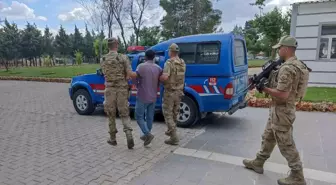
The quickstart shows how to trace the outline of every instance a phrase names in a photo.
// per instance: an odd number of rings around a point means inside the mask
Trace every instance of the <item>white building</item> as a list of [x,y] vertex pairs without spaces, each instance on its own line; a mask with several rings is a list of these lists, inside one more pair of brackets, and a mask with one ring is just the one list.
[[329,86],[336,87],[336,0],[326,0],[322,1],[301,2],[293,4],[292,15],[291,29],[290,31],[292,36],[296,37],[298,42],[297,57],[305,62],[313,71],[310,76],[310,81],[309,79],[310,86]]

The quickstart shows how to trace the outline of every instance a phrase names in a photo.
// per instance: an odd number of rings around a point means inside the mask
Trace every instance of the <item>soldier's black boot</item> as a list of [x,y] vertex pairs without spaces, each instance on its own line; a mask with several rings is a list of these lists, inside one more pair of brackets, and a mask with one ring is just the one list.
[[133,149],[134,145],[134,140],[133,139],[132,132],[130,131],[126,131],[125,134],[126,134],[127,142],[128,149]]
[[262,174],[263,174],[264,171],[263,166],[265,162],[265,160],[263,160],[257,157],[256,159],[252,160],[246,160],[248,159],[243,160],[243,164],[244,164],[246,168],[253,170],[257,173]]
[[306,185],[305,179],[304,178],[303,171],[301,170],[291,170],[290,175],[288,177],[281,179],[278,180],[278,184],[281,185]]

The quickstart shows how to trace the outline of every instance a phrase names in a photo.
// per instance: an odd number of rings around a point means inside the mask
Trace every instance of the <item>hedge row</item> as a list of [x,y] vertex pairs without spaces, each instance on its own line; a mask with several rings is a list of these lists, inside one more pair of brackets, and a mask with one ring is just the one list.
[[[323,112],[336,112],[336,103],[330,102],[307,102],[301,101],[299,104],[297,101],[296,106],[296,110],[301,111],[307,111],[314,112],[312,111]],[[268,108],[270,105],[271,100],[268,98],[259,98],[255,97],[255,90],[249,92],[246,98],[250,101],[248,101],[248,106],[253,107]]]

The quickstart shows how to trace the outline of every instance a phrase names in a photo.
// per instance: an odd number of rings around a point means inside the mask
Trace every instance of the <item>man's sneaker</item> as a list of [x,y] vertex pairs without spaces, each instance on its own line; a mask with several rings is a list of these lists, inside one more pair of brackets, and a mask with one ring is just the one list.
[[154,138],[154,134],[153,136],[150,132],[145,138],[144,145],[145,146],[149,145]]

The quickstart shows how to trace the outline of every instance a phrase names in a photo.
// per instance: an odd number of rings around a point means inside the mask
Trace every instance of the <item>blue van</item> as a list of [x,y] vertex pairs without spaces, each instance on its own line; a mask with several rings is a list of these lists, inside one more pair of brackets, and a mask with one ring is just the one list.
[[[227,112],[231,115],[239,109],[246,107],[245,97],[247,93],[246,88],[248,84],[248,74],[247,51],[245,41],[243,37],[231,33],[227,34],[204,34],[187,36],[171,39],[151,47],[156,53],[156,63],[163,68],[165,61],[169,58],[168,53],[168,48],[170,44],[175,43],[179,46],[180,50],[179,56],[186,62],[185,89],[185,95],[182,100],[180,114],[178,118],[178,126],[189,126],[194,124],[208,113],[215,112]],[[137,59],[131,63],[134,71],[138,65],[144,61],[144,53],[139,53]],[[162,85],[158,92],[158,97],[156,105],[157,110],[161,110],[163,89]],[[131,108],[135,106],[135,101],[136,89],[133,85],[130,101]]]
[[[168,48],[172,43],[176,43],[180,49],[180,58],[184,59],[186,64],[185,87],[184,91],[185,95],[182,99],[180,106],[180,112],[177,125],[180,127],[189,127],[193,125],[203,118],[209,113],[214,112],[226,112],[230,115],[241,109],[245,108],[247,104],[245,97],[247,93],[248,79],[248,72],[247,51],[245,41],[243,37],[232,33],[217,33],[215,34],[205,34],[193,35],[176,38],[163,42],[151,47],[156,53],[156,57],[155,62],[163,68],[165,63],[168,58]],[[97,71],[99,77],[90,77],[87,93],[86,94],[89,103],[90,111],[94,110],[95,106],[103,103],[104,77]],[[79,114],[88,114],[87,111],[78,111],[78,107],[76,98],[82,94],[74,92],[78,89],[74,86],[78,81],[89,80],[85,76],[73,78],[69,91],[75,107]],[[144,51],[132,56],[132,69],[135,70],[138,65],[144,61]],[[158,96],[156,104],[156,108],[158,112],[162,111],[162,97],[164,90],[162,84],[158,90]],[[134,109],[136,100],[136,86],[131,83],[130,109]],[[92,79],[96,78],[97,81]]]

